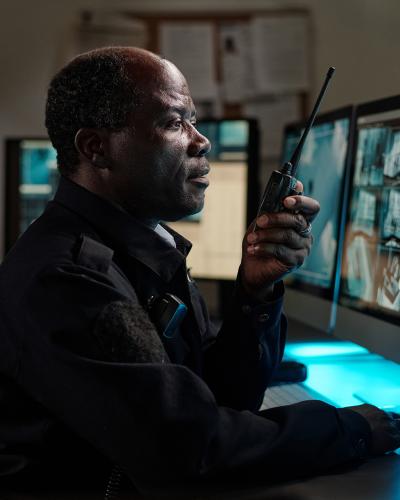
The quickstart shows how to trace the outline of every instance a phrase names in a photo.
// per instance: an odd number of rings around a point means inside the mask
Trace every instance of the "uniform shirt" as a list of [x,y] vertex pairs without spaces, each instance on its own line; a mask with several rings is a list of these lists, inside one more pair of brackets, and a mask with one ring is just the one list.
[[[143,490],[166,485],[226,476],[274,478],[278,471],[291,475],[314,472],[357,459],[364,454],[370,435],[367,422],[359,415],[349,410],[338,410],[321,402],[311,402],[258,412],[267,384],[282,356],[287,323],[282,313],[281,284],[276,287],[277,298],[269,303],[256,303],[244,294],[238,282],[229,314],[217,335],[210,323],[205,305],[194,282],[188,277],[185,263],[191,244],[172,230],[165,228],[174,238],[176,248],[154,231],[99,197],[66,179],[62,179],[57,194],[42,216],[32,224],[5,259],[0,272],[0,297],[2,394],[7,403],[6,419],[0,416],[0,441],[3,451],[4,470],[31,469],[38,478],[40,471],[52,471],[53,478],[66,472],[70,478],[81,474],[89,476],[113,463],[120,465],[136,486]],[[174,294],[187,305],[188,313],[173,339],[162,339],[172,363],[120,363],[101,361],[93,331],[95,322],[104,307],[117,300],[139,301],[145,308],[151,299],[167,292]]]

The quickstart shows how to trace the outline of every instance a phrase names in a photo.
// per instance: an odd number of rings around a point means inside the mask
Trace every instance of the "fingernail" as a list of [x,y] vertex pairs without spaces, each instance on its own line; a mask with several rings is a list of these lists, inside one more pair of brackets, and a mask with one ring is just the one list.
[[296,199],[294,198],[289,198],[291,197],[284,199],[284,204],[288,207],[293,207],[296,203]]
[[251,244],[256,242],[258,238],[258,235],[254,232],[253,232],[249,234],[247,238],[248,243],[250,243]]
[[251,245],[247,247],[247,253],[251,255],[254,255],[255,253],[255,246],[253,245]]
[[267,215],[264,214],[260,216],[257,221],[257,224],[261,226],[265,226],[269,223],[268,222],[269,219]]

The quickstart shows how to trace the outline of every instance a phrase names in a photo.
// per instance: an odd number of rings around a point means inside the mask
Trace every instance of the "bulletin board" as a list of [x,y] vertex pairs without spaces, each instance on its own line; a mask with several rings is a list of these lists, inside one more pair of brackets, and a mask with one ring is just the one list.
[[79,51],[106,45],[134,45],[149,49],[174,62],[186,77],[200,118],[257,118],[263,138],[261,155],[264,160],[274,160],[280,156],[282,132],[285,124],[304,118],[307,112],[312,71],[312,25],[310,12],[306,9],[272,9],[259,11],[212,12],[208,13],[194,11],[174,13],[163,12],[127,11],[103,14],[100,21],[96,13],[82,13],[81,34],[86,43]]
[[[257,50],[251,50],[254,61],[258,67],[253,68],[254,72],[263,77],[260,66],[264,55],[264,61],[275,74],[275,79],[269,78],[265,85],[254,90],[252,94],[248,93],[246,99],[255,95],[265,97],[285,93],[294,93],[306,96],[310,87],[311,69],[311,34],[312,29],[310,12],[305,9],[287,9],[283,10],[268,10],[249,12],[237,12],[230,14],[226,12],[214,12],[208,15],[203,12],[173,13],[124,12],[125,17],[145,22],[148,33],[147,48],[168,58],[164,50],[166,36],[165,32],[169,30],[170,39],[174,37],[173,26],[186,30],[187,37],[182,40],[181,53],[189,51],[191,43],[188,33],[192,30],[199,30],[201,26],[210,30],[212,39],[208,45],[212,45],[214,73],[217,84],[224,84],[225,71],[224,64],[227,52],[241,51],[240,42],[247,44],[246,50],[249,51],[249,43],[237,36],[241,28],[248,31],[247,35],[253,38],[253,45],[258,44]],[[238,42],[236,47],[229,43],[229,32],[231,33],[230,40]],[[230,108],[234,103],[234,98],[229,98]],[[279,56],[284,56],[287,61],[279,61]],[[262,48],[263,41],[271,46]],[[239,97],[236,104],[240,104],[243,99]],[[225,34],[225,48],[222,40]],[[265,60],[274,57],[273,62]],[[206,51],[208,47],[202,47]]]

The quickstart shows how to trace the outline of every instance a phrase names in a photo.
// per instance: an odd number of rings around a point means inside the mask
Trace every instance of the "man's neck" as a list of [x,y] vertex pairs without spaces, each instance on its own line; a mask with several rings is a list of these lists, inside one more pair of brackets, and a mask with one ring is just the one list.
[[160,222],[159,218],[146,217],[139,215],[131,209],[115,199],[111,194],[105,191],[99,183],[95,181],[92,177],[82,176],[82,172],[79,172],[80,175],[72,175],[68,177],[71,181],[75,183],[96,195],[113,205],[113,206],[135,218],[140,223],[154,230]]

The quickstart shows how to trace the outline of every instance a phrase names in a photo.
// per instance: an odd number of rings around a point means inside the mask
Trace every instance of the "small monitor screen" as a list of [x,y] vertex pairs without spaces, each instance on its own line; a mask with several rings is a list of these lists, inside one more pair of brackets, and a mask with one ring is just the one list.
[[59,174],[58,173],[56,159],[56,152],[49,141],[45,140],[23,140],[20,144],[20,170],[19,174],[20,178],[19,190],[20,202],[20,223],[19,232],[22,233],[32,221],[41,215],[47,203],[53,196],[58,183]]
[[25,231],[30,224],[42,214],[48,201],[53,198],[58,182],[59,176],[57,168],[56,153],[49,140],[44,138],[20,138],[18,139],[7,139],[6,144],[6,185],[5,236],[6,250],[10,249],[21,233]]
[[[351,107],[321,116],[311,130],[304,145],[299,164],[296,177],[303,183],[305,195],[312,197],[319,201],[321,208],[319,214],[312,224],[312,232],[314,239],[311,253],[300,268],[295,271],[285,280],[290,287],[298,288],[322,297],[332,298],[334,292],[343,205],[344,191],[349,153],[349,149],[351,125]],[[303,128],[297,125],[287,127],[284,140],[283,161],[288,161],[298,143]]]
[[360,110],[357,119],[356,145],[349,208],[347,220],[341,287],[341,304],[363,312],[395,322],[400,320],[400,99],[395,103],[396,109],[369,111],[367,105]]
[[256,167],[255,159],[257,154],[256,148],[254,122],[247,120],[200,121],[197,126],[200,132],[210,140],[212,147],[208,157],[211,170],[208,176],[211,183],[205,193],[205,203],[202,211],[188,218],[168,225],[191,241],[193,246],[187,260],[188,266],[193,277],[206,279],[227,280],[235,280],[241,258],[242,240],[246,230],[249,216],[249,197],[254,202],[255,208],[258,198],[257,189],[251,189]]

